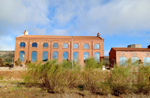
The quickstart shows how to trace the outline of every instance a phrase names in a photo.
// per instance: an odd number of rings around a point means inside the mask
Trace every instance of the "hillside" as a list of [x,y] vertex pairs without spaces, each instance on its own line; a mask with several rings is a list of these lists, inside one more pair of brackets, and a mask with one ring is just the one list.
[[3,62],[5,61],[9,63],[11,63],[14,59],[14,55],[15,51],[0,51],[0,58],[2,58]]

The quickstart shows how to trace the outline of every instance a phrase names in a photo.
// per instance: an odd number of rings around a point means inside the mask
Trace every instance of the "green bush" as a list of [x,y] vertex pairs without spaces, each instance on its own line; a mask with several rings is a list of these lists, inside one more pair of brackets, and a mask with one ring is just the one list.
[[[45,89],[49,92],[62,92],[65,87],[74,87],[76,85],[76,81],[75,81],[77,77],[77,75],[75,74],[77,74],[79,70],[75,69],[77,70],[73,70],[71,68],[71,63],[65,60],[60,64],[58,64],[57,60],[53,59],[54,60],[48,61],[45,63],[44,64],[40,63],[36,64],[38,63],[30,63],[28,66],[28,74],[25,79],[25,82],[28,83],[38,83],[38,82],[42,84]],[[75,64],[74,66],[76,66]],[[72,68],[74,69],[74,67]]]
[[36,63],[29,63],[28,67],[28,71],[27,74],[24,79],[26,83],[30,86],[39,84],[42,85],[42,89],[46,89],[47,91],[51,93],[60,92],[65,92],[66,90],[75,89],[80,91],[87,90],[95,94],[100,94],[105,95],[112,94],[116,95],[132,93],[141,93],[148,94],[150,90],[150,85],[149,81],[150,73],[150,67],[146,67],[142,66],[137,68],[138,67],[133,67],[130,61],[128,61],[128,66],[114,66],[113,70],[108,71],[104,71],[100,69],[104,63],[103,62],[99,63],[95,62],[94,58],[90,58],[85,61],[85,67],[81,70],[79,63],[73,62],[73,65],[71,61],[64,60],[60,63],[55,59],[46,62]]
[[0,80],[3,80],[3,76],[0,76]]

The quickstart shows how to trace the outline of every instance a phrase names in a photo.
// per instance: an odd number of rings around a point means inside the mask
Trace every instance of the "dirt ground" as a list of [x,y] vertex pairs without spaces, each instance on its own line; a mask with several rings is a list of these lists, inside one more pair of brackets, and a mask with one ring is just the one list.
[[48,93],[44,90],[40,89],[42,88],[36,87],[26,87],[24,83],[22,78],[25,72],[23,71],[0,71],[0,98],[150,98],[150,95],[142,95],[144,94],[136,95],[137,94],[123,95],[118,96],[110,95],[96,95],[91,93],[87,91],[70,91],[66,93],[57,93],[51,94],[53,93]]

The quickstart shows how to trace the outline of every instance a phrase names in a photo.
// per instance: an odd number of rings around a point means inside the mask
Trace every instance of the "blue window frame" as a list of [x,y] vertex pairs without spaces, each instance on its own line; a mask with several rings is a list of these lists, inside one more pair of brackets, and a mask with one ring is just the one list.
[[68,48],[68,44],[66,43],[64,43],[63,46],[63,48]]
[[100,53],[99,52],[95,52],[94,55],[94,57],[95,61],[99,63],[100,61]]
[[84,61],[89,58],[89,53],[88,52],[84,52],[83,56],[84,58],[83,57]]
[[78,52],[73,52],[73,60],[76,62],[78,62]]
[[89,44],[84,44],[84,49],[89,49]]
[[43,58],[42,59],[43,61],[47,61],[48,59],[48,53],[49,52],[45,51],[43,53]]
[[36,62],[37,58],[37,52],[36,51],[32,51],[31,56],[31,62]]
[[127,66],[127,58],[125,57],[119,57],[119,65],[122,66]]
[[68,52],[64,51],[66,52],[63,52],[63,60],[66,59],[68,60]]
[[20,47],[25,47],[25,42],[21,42],[20,45]]
[[32,42],[32,47],[37,47],[37,43],[35,41],[33,44]]
[[43,43],[43,47],[46,48],[48,48],[48,43]]
[[131,60],[132,66],[139,66],[139,58],[137,57],[132,57]]
[[58,43],[53,43],[53,48],[58,48]]
[[25,54],[25,52],[24,51],[20,51],[19,53],[19,57],[21,62],[24,62]]
[[55,51],[53,53],[53,59],[58,59],[58,53],[59,52]]
[[145,57],[144,56],[143,61],[144,66],[150,66],[150,58],[149,57]]
[[95,44],[94,47],[94,49],[100,49],[100,45],[99,44]]
[[74,49],[78,49],[79,48],[77,43],[76,42],[73,46]]

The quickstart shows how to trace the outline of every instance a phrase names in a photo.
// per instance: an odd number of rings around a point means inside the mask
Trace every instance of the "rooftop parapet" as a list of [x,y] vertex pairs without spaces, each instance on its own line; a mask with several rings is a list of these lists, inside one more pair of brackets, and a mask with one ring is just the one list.
[[129,48],[141,48],[141,45],[139,44],[132,44],[127,46]]

